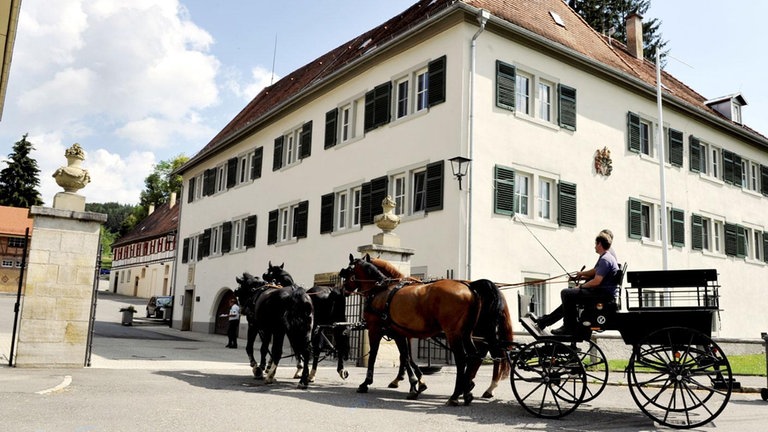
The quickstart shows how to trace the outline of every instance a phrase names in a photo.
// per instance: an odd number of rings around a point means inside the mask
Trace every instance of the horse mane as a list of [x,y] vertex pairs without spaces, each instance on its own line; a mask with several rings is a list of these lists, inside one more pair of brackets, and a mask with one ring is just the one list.
[[401,272],[399,272],[395,266],[389,262],[385,260],[377,258],[372,258],[371,263],[381,271],[386,277],[393,279],[401,279],[405,277]]

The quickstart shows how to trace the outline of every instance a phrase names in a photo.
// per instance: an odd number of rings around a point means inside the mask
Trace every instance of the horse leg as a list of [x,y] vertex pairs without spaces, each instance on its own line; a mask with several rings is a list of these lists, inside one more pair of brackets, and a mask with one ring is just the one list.
[[300,358],[303,363],[303,372],[299,380],[297,388],[300,389],[307,389],[310,381],[309,373],[309,356],[310,358],[309,346],[305,344],[305,348],[296,352],[296,355]]
[[[269,344],[271,343],[272,335],[270,332],[261,332],[261,341],[262,339],[260,350],[260,362],[253,374],[258,374],[257,377],[259,379],[264,379],[264,373],[268,367],[267,364],[267,356],[269,353]],[[270,361],[271,364],[271,358]]]
[[[345,380],[349,377],[349,372],[344,367],[344,359],[348,354],[349,350],[347,338],[349,337],[345,334],[346,328],[339,326],[334,329],[334,341],[336,346],[337,366],[337,372],[342,379]],[[315,369],[318,361],[319,353],[316,349],[315,354],[313,369]]]
[[312,356],[313,358],[311,371],[309,372],[308,377],[309,382],[314,382],[317,369],[319,361],[320,353],[320,343],[323,335],[321,333],[319,329],[314,329],[311,336]]
[[255,377],[256,377],[256,371],[255,366],[257,364],[253,354],[254,352],[253,348],[256,336],[259,333],[254,325],[249,324],[248,328],[247,337],[247,341],[246,345],[245,350],[250,362],[250,366]]
[[366,377],[363,383],[360,384],[357,391],[359,393],[368,393],[368,386],[373,383],[374,368],[377,354],[382,336],[378,331],[369,331],[369,339],[370,349]]
[[388,384],[388,388],[397,388],[399,387],[399,383],[404,380],[405,375],[406,371],[406,364],[401,361],[399,365],[398,373],[397,374],[395,378]]
[[418,385],[418,380],[415,376],[412,366],[414,364],[411,357],[411,352],[408,344],[409,340],[404,337],[396,337],[395,340],[400,356],[399,358],[400,362],[400,368],[405,370],[407,372],[410,386],[409,393],[407,398],[414,401],[419,396]]
[[272,351],[271,356],[272,360],[265,380],[265,384],[271,384],[275,382],[275,376],[279,361],[282,356],[282,350],[284,335],[282,332],[276,332],[273,336]]

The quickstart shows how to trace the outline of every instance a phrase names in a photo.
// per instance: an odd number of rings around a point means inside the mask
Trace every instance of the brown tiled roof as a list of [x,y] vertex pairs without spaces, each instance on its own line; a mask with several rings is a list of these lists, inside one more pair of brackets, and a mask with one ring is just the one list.
[[[655,63],[632,57],[623,44],[609,40],[594,30],[562,0],[421,0],[396,17],[338,47],[291,73],[271,86],[264,89],[199,152],[180,170],[183,171],[195,165],[209,154],[228,143],[232,138],[247,131],[250,126],[264,119],[269,114],[292,98],[311,88],[343,67],[360,58],[373,48],[378,47],[394,39],[449,7],[471,7],[487,10],[493,15],[596,62],[611,70],[639,80],[650,86],[656,86]],[[723,118],[720,114],[704,105],[706,99],[669,74],[664,73],[662,80],[667,94],[677,99],[683,104],[714,116]],[[549,11],[556,12],[564,23],[564,27],[555,23]],[[746,127],[734,124],[765,141],[765,137]]]
[[33,220],[29,216],[29,208],[23,208],[0,206],[0,235],[7,236],[24,236],[26,227],[30,229],[30,236],[33,228]]
[[167,203],[160,206],[154,211],[135,226],[133,230],[127,233],[115,242],[112,248],[140,241],[142,241],[164,236],[178,228],[178,220],[180,204],[178,202],[172,207]]

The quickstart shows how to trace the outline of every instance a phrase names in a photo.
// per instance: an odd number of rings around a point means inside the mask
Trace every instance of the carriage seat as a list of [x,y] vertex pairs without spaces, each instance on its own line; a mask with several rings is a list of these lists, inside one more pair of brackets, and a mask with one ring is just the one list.
[[626,274],[627,264],[625,263],[613,277],[618,287],[615,296],[613,297],[582,303],[577,305],[579,323],[583,326],[593,331],[602,331],[611,328],[612,323],[616,314],[621,310],[621,292],[624,276]]

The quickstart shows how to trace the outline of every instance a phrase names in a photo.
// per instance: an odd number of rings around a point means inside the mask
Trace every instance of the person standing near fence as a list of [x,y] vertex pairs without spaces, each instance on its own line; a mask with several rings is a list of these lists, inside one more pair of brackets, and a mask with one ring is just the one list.
[[227,333],[228,337],[228,343],[225,348],[237,349],[237,339],[239,330],[240,318],[240,308],[235,298],[234,297],[230,299],[230,308],[229,313],[220,315],[220,317],[228,317],[228,329]]

